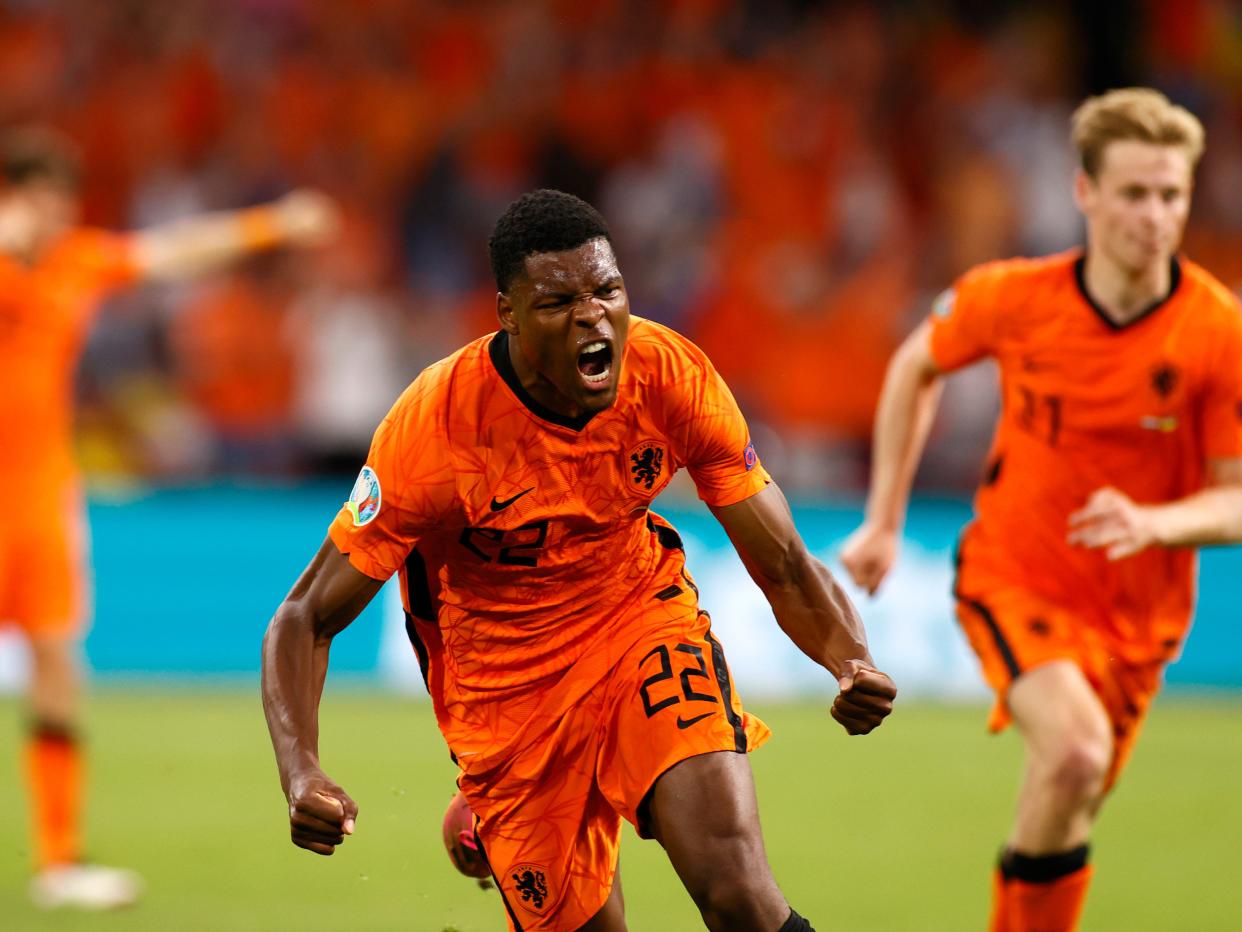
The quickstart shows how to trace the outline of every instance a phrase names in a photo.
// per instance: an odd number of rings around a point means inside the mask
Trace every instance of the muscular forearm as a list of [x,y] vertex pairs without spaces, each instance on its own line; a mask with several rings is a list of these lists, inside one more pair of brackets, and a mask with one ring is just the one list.
[[1242,486],[1206,488],[1180,500],[1165,504],[1148,506],[1156,543],[1165,546],[1194,546],[1242,542]]
[[858,659],[874,667],[868,648],[863,624],[856,610],[837,580],[823,564],[805,552],[792,563],[788,575],[778,580],[756,579],[768,600],[779,625],[802,652],[836,676],[840,676],[845,660]]
[[941,392],[941,381],[922,367],[916,355],[904,347],[895,357],[888,370],[878,406],[874,430],[872,472],[865,518],[874,525],[896,530],[902,525],[914,476],[932,424]]
[[262,692],[264,709],[284,791],[288,794],[292,775],[303,768],[318,767],[318,706],[326,674],[330,639],[317,638],[310,620],[287,602],[275,615],[264,638],[262,653]]

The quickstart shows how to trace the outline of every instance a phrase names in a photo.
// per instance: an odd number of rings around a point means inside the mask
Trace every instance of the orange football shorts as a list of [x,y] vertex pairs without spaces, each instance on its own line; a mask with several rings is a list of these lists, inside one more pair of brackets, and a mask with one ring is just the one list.
[[[476,815],[478,835],[504,900],[512,930],[576,930],[598,912],[610,894],[617,865],[622,818],[636,826],[641,837],[648,837],[643,801],[660,775],[686,758],[712,752],[749,752],[771,735],[766,725],[743,710],[719,644],[710,632],[708,616],[688,592],[679,616],[656,625],[621,655],[605,677],[543,736],[484,774],[463,773],[459,783]],[[666,619],[670,602],[653,609]]]
[[84,623],[85,581],[85,520],[82,514],[80,495],[75,487],[48,498],[49,506],[46,510],[11,508],[0,512],[0,624],[15,622],[29,637],[80,633]]
[[1114,754],[1105,788],[1112,788],[1132,751],[1144,717],[1160,685],[1165,659],[1140,662],[1125,661],[1119,651],[1110,648],[1108,631],[1089,622],[1087,615],[1050,602],[1029,591],[963,565],[958,570],[956,616],[982,666],[984,677],[997,695],[989,720],[989,729],[997,733],[1012,721],[1004,697],[1016,677],[1040,665],[1059,660],[1070,660],[1080,668],[1108,713],[1114,729]]

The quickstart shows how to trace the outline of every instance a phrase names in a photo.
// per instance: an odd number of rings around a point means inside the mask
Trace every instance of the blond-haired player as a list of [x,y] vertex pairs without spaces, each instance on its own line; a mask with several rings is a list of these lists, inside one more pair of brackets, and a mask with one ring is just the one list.
[[1072,135],[1082,160],[1072,190],[1086,222],[1086,248],[1044,258],[1001,261],[971,269],[938,299],[930,317],[903,343],[890,364],[876,418],[872,480],[864,523],[846,543],[841,559],[857,583],[874,594],[895,560],[911,482],[936,405],[939,377],[985,357],[995,358],[1001,373],[1002,410],[972,520],[961,537],[956,585],[957,616],[997,697],[991,728],[1015,721],[1025,744],[1026,763],[1016,816],[995,876],[992,930],[1052,932],[1076,927],[1090,878],[1087,840],[1100,806],[1123,766],[1166,664],[1179,652],[1194,602],[1195,546],[1242,538],[1242,318],[1234,296],[1202,268],[1177,255],[1204,135],[1198,119],[1154,90],[1133,87],[1090,98],[1074,113]]
[[270,205],[196,217],[127,235],[78,225],[78,163],[70,144],[49,132],[29,129],[11,132],[0,141],[0,434],[0,483],[11,489],[38,489],[38,500],[0,513],[0,624],[15,623],[29,643],[32,660],[26,766],[31,791],[35,874],[30,893],[39,905],[99,908],[123,905],[137,898],[140,884],[132,872],[81,863],[82,746],[78,735],[81,682],[78,653],[84,629],[83,526],[80,485],[71,445],[72,381],[79,350],[99,304],[110,291],[146,279],[179,279],[209,270],[262,248],[283,244],[308,245],[324,239],[335,225],[335,208],[315,192],[296,192]]

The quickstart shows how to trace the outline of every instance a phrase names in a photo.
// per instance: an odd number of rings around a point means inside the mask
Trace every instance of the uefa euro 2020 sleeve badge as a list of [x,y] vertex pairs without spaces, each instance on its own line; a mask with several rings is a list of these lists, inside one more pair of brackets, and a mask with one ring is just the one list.
[[373,520],[380,510],[382,499],[381,486],[377,475],[370,466],[364,466],[361,471],[353,487],[349,500],[344,505],[351,515],[354,527],[361,527]]

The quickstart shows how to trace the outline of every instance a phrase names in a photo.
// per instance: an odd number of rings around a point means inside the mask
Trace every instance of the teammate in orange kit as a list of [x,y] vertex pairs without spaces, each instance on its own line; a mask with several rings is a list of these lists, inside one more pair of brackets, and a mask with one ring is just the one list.
[[1194,546],[1242,539],[1242,319],[1234,296],[1199,266],[1176,255],[1190,203],[1193,170],[1204,145],[1200,121],[1153,90],[1128,88],[1086,100],[1073,117],[1073,139],[1082,157],[1073,192],[1086,221],[1086,249],[1035,260],[1000,261],[970,270],[937,301],[930,318],[905,341],[890,366],[877,414],[872,482],[865,520],[843,549],[842,561],[857,583],[874,594],[894,560],[911,482],[933,414],[941,375],[991,355],[1001,368],[1002,411],[973,520],[961,537],[955,593],[958,617],[997,697],[990,727],[998,731],[1012,718],[1025,741],[1026,765],[1015,821],[995,875],[992,930],[1052,932],[1076,928],[1089,881],[1088,836],[1101,803],[1125,763],[1165,665],[1176,655],[1188,628],[1193,602]]
[[632,316],[606,224],[593,208],[571,195],[542,189],[517,199],[499,219],[490,242],[500,329],[429,368],[407,389],[380,426],[360,478],[320,550],[276,613],[263,644],[263,698],[296,845],[328,855],[353,831],[358,806],[320,769],[316,714],[331,642],[395,571],[400,576],[410,632],[444,737],[460,767],[458,785],[476,816],[475,833],[502,894],[512,930],[623,930],[625,925],[617,860],[621,818],[661,843],[710,929],[794,932],[811,928],[785,901],[766,862],[746,752],[765,741],[769,730],[743,709],[685,563],[679,535],[648,507],[676,470],[685,467],[770,602],[782,630],[841,685],[832,713],[851,735],[872,731],[890,711],[896,689],[870,661],[862,623],[830,573],[805,550],[785,501],[761,465],[731,393],[699,349],[661,325]]
[[7,508],[0,516],[0,623],[15,622],[29,640],[32,662],[30,690],[31,728],[26,752],[33,811],[35,877],[30,892],[40,905],[100,908],[126,904],[137,898],[140,884],[132,872],[81,863],[82,750],[77,737],[82,676],[77,655],[85,626],[83,517],[80,484],[72,453],[72,382],[78,354],[100,300],[111,290],[145,279],[176,279],[204,271],[257,249],[282,243],[314,243],[324,237],[334,223],[332,207],[319,195],[300,191],[266,207],[199,217],[131,234],[118,234],[77,226],[78,165],[69,145],[52,134],[28,130],[12,132],[0,142],[0,363],[4,389],[0,393],[0,481],[8,488],[38,489],[39,507]]

